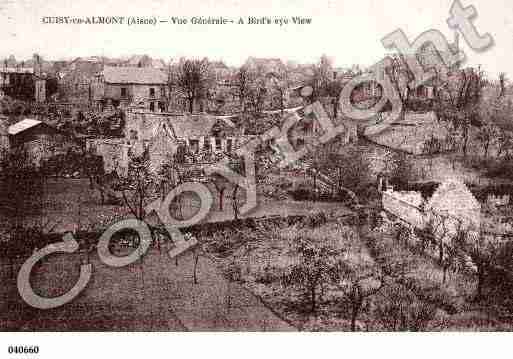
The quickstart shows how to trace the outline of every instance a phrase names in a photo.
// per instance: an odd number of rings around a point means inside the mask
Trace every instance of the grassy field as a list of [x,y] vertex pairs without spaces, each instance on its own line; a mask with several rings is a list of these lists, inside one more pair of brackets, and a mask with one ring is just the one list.
[[334,222],[329,222],[316,228],[306,228],[301,225],[271,227],[263,230],[260,236],[242,231],[238,237],[227,234],[223,243],[212,247],[212,252],[216,253],[226,268],[236,267],[243,285],[259,296],[275,311],[302,330],[339,331],[350,331],[350,306],[340,291],[329,284],[323,287],[317,310],[313,313],[308,310],[308,302],[297,288],[284,285],[281,277],[297,259],[291,253],[294,240],[300,235],[336,242],[346,251],[345,255],[366,263],[378,272],[390,268],[397,268],[387,278],[383,289],[366,301],[358,320],[358,330],[371,331],[446,331],[459,330],[468,331],[507,330],[511,328],[511,323],[501,321],[492,315],[482,303],[474,302],[475,278],[461,273],[449,272],[443,282],[443,271],[432,258],[416,254],[396,241],[393,234],[380,231],[359,231],[358,228]]
[[[13,270],[15,274],[21,263],[17,263],[8,271],[10,264],[3,263],[2,268],[3,285],[1,291],[2,302],[1,325],[2,330],[43,331],[61,331],[78,330],[82,331],[99,330],[166,330],[181,331],[185,329],[171,309],[164,295],[156,296],[152,289],[155,284],[165,287],[171,286],[171,282],[164,277],[155,275],[155,269],[145,266],[143,270],[136,264],[123,268],[113,268],[105,266],[97,259],[92,259],[94,273],[85,290],[74,301],[56,309],[41,310],[30,307],[20,297],[13,277],[7,274]],[[46,258],[33,269],[31,281],[35,291],[41,296],[52,297],[63,293],[70,289],[78,278],[82,254],[57,254]]]
[[[145,256],[143,264],[134,264],[121,268],[112,268],[105,265],[93,254],[90,259],[93,266],[93,276],[86,289],[72,302],[53,310],[37,310],[24,303],[17,292],[15,278],[24,258],[0,261],[0,279],[4,284],[0,290],[0,321],[2,330],[165,330],[175,331],[186,330],[294,330],[291,326],[269,311],[258,298],[235,283],[230,284],[210,259],[201,257],[198,262],[199,284],[193,284],[193,252],[188,252],[179,258],[178,265],[167,256],[165,247],[161,253],[154,248]],[[132,216],[124,205],[101,205],[99,193],[89,187],[88,179],[50,179],[43,196],[43,217],[28,218],[27,223],[38,221],[45,222],[57,233],[78,229],[100,231],[116,219],[128,218]],[[36,292],[43,296],[56,296],[69,290],[78,279],[80,263],[85,259],[85,253],[67,255],[56,254],[46,257],[33,269],[31,281]],[[247,217],[300,215],[323,211],[329,211],[347,214],[349,210],[337,203],[322,203],[267,200],[260,198],[260,205]],[[219,210],[218,195],[214,190],[214,203],[208,221],[224,221],[233,219],[230,193],[226,194],[223,212]],[[187,197],[183,208],[185,217],[194,213],[198,206],[197,198]],[[239,201],[243,203],[241,190]]]
[[[169,259],[165,246],[161,252],[152,248],[142,259],[126,267],[115,268],[104,265],[94,253],[90,259],[93,266],[93,275],[86,288],[72,301],[56,309],[42,310],[32,308],[23,301],[17,291],[15,276],[22,262],[0,263],[0,279],[3,284],[0,289],[0,330],[7,331],[235,331],[239,330],[264,331],[289,331],[294,329],[263,305],[261,301],[236,283],[227,280],[208,257],[199,257],[196,270],[197,282],[194,281],[194,254],[191,250],[176,259]],[[57,254],[43,258],[32,271],[31,282],[35,292],[44,297],[58,296],[71,288],[79,277],[79,265],[84,260],[85,254]]]

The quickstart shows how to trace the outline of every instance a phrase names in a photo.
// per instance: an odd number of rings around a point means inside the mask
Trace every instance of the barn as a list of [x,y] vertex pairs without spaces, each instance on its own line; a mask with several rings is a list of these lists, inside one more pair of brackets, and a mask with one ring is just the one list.
[[70,142],[67,137],[63,133],[39,120],[29,119],[25,119],[12,125],[8,129],[9,141],[11,148],[16,148],[22,146],[28,152],[29,157],[36,166],[40,166],[41,161],[49,158],[57,154],[65,153]]

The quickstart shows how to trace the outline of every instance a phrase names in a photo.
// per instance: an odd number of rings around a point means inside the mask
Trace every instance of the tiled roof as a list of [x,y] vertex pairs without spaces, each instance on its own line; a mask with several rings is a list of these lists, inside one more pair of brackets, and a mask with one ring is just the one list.
[[151,63],[151,67],[153,68],[162,69],[166,67],[166,65],[164,61],[160,59],[153,59]]
[[[443,125],[439,124],[436,115],[432,112],[426,113],[407,113],[402,121],[397,121],[387,126],[383,130],[373,134],[365,135],[369,140],[380,145],[414,154],[422,154],[424,147],[424,143],[432,138],[443,139],[447,136],[447,130]],[[366,132],[371,133],[372,128],[367,128]]]
[[137,65],[144,59],[149,59],[149,57],[145,55],[133,55],[128,61],[129,64],[133,65]]
[[170,119],[169,122],[172,127],[174,135],[178,138],[195,138],[207,136],[211,136],[211,131],[213,126],[217,120],[216,116],[200,115],[189,115],[187,116],[180,116]]
[[105,67],[103,71],[104,78],[106,83],[125,84],[163,84],[167,83],[167,75],[162,71],[158,69],[147,67]]
[[[457,178],[448,178],[442,183],[440,185],[429,200],[430,208],[433,208],[443,203],[447,202],[448,195],[452,193],[457,193],[458,197],[464,196],[468,197],[468,201],[467,205],[476,208],[481,208],[481,204],[479,202],[468,188],[462,181]],[[457,208],[460,203],[446,203],[449,205],[453,205]]]
[[0,73],[26,73],[30,74],[34,73],[34,69],[30,67],[0,67]]
[[282,59],[276,58],[261,58],[249,57],[246,62],[245,65],[247,66],[251,66],[262,67],[267,71],[276,71],[284,68],[285,66],[281,60]]
[[21,121],[20,121],[15,124],[10,126],[8,130],[9,135],[15,135],[28,129],[36,126],[42,123],[41,121],[30,119],[25,119]]
[[432,212],[440,214],[448,215],[455,219],[462,221],[462,224],[469,225],[479,229],[481,205],[464,183],[457,179],[451,178],[440,185],[428,202],[425,207],[427,213]]

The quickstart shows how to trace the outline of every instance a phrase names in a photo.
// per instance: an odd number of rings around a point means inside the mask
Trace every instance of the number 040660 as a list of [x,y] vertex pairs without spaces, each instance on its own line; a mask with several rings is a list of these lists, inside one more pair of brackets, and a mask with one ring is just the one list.
[[39,348],[37,345],[35,346],[20,345],[16,346],[10,345],[12,346],[8,346],[8,353],[11,354],[36,354],[39,352]]

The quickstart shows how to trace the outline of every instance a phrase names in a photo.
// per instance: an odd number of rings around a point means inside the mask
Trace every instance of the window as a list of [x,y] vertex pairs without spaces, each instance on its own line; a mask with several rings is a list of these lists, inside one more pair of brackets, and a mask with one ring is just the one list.
[[121,96],[122,98],[126,98],[127,96],[127,88],[123,87],[121,89]]
[[185,161],[186,146],[182,143],[180,143],[177,148],[177,150],[175,156],[175,160],[179,163],[184,163]]
[[311,133],[313,129],[313,123],[311,122],[305,122],[303,125],[303,133],[306,135]]
[[149,90],[149,94],[150,98],[154,98],[155,96],[155,88],[150,88]]
[[154,102],[150,102],[150,111],[154,112],[155,110],[155,104]]
[[190,139],[192,140],[189,140],[190,147],[192,152],[194,153],[198,153],[199,151],[199,140],[195,139]]
[[207,151],[211,151],[211,143],[210,138],[206,137],[204,137],[203,148],[203,150],[209,152]]

